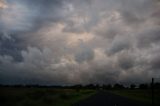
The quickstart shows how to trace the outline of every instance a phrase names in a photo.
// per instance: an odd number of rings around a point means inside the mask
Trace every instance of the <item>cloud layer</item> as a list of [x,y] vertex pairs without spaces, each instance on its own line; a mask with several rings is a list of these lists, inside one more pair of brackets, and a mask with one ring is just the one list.
[[106,83],[135,83],[148,82],[153,77],[160,77],[160,45],[160,3],[158,0],[86,0],[12,0],[0,0],[0,83],[3,84],[76,84],[80,83],[84,84],[93,83],[98,83],[102,84]]

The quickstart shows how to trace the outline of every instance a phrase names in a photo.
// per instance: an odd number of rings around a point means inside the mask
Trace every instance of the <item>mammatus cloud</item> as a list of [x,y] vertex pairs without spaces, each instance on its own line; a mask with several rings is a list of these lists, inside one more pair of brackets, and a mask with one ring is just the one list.
[[135,83],[148,82],[153,77],[160,77],[160,58],[159,54],[160,50],[160,11],[160,2],[157,0],[85,0],[11,0],[0,0],[0,83],[3,84],[79,84],[98,83],[102,84],[107,83],[114,83],[118,82],[127,84],[128,83]]

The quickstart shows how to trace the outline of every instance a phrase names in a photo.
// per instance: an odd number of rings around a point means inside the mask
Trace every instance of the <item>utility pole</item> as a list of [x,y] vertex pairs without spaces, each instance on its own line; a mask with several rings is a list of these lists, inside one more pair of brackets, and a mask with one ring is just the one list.
[[154,106],[154,78],[152,78],[151,88],[152,90],[152,106]]

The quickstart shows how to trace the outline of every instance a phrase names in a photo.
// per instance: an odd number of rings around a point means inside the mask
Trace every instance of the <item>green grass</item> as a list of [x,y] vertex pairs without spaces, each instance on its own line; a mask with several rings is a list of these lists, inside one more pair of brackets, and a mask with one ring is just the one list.
[[0,88],[0,100],[1,106],[52,106],[70,106],[75,103],[88,97],[92,95],[97,91],[93,90],[79,90],[79,91],[72,89],[62,89],[44,88]]
[[[136,89],[134,90],[112,90],[111,92],[115,94],[123,96],[131,99],[145,103],[150,105],[151,103],[152,105],[152,97],[151,90],[142,90]],[[160,106],[160,90],[155,90],[155,100],[154,98],[156,106]]]

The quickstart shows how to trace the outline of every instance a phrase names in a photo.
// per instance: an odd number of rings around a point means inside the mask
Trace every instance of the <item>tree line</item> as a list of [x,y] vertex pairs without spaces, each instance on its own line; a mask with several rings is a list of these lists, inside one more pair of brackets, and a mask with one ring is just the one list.
[[[144,83],[140,84],[136,85],[138,84],[130,84],[129,86],[125,86],[122,84],[117,83],[115,84],[102,84],[104,85],[96,84],[90,84],[84,85],[80,84],[67,86],[57,85],[37,85],[39,84],[35,85],[20,85],[22,84],[16,85],[0,85],[0,87],[14,87],[21,88],[19,87],[33,88],[37,88],[35,87],[40,88],[55,88],[64,89],[62,88],[71,89],[104,89],[108,90],[115,89],[149,89],[153,86],[150,84]],[[154,83],[154,85],[153,85],[155,89],[160,89],[160,83]]]

